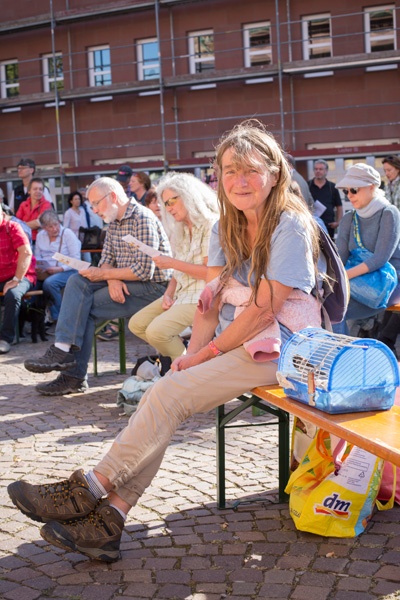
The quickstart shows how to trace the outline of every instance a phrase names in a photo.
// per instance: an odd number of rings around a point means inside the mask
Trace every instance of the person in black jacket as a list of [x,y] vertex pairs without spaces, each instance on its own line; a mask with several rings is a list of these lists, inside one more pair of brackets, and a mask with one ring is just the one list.
[[343,210],[341,198],[338,190],[333,182],[327,180],[327,176],[329,165],[324,159],[319,159],[314,162],[314,178],[308,182],[311,193],[315,201],[318,201],[326,207],[325,211],[321,214],[321,218],[327,227],[329,235],[333,239],[336,230],[343,215]]

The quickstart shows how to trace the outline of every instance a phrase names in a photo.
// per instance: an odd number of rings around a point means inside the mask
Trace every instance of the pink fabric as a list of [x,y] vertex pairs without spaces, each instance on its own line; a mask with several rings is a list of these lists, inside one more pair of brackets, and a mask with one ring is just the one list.
[[[392,463],[385,461],[383,471],[382,477],[381,484],[378,495],[378,499],[382,501],[386,501],[390,499],[392,495],[393,489],[393,478],[394,474],[393,467]],[[400,467],[396,467],[396,481],[395,502],[400,505]],[[396,393],[394,405],[400,405],[400,388],[397,388]]]
[[[296,289],[292,291],[274,320],[268,327],[242,345],[255,361],[262,362],[273,360],[279,357],[281,344],[279,322],[285,326],[293,332],[308,326],[321,327],[321,315],[319,302],[311,295]],[[220,295],[220,307],[227,303],[236,307],[234,317],[236,318],[248,305],[251,295],[251,289],[241,284],[234,278],[230,278],[226,285],[222,286],[219,278],[214,278],[204,289],[199,299],[198,308],[202,314],[210,309],[219,293]]]

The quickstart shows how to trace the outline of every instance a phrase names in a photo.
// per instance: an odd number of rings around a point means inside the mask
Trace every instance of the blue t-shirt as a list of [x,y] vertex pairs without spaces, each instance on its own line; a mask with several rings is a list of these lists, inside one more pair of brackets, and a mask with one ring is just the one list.
[[[311,231],[306,220],[296,213],[284,212],[281,216],[280,221],[271,238],[271,248],[270,259],[266,275],[269,280],[274,280],[286,286],[302,290],[306,293],[310,293],[315,286],[315,271],[312,257],[311,236]],[[208,257],[208,267],[221,266],[226,265],[226,259],[221,247],[218,232],[219,221],[212,227]],[[235,309],[233,305],[225,304],[219,314],[219,325],[216,331],[217,336],[233,321]],[[248,258],[232,276],[242,284],[248,286],[247,280],[251,264]],[[284,342],[287,335],[288,330],[281,327]]]

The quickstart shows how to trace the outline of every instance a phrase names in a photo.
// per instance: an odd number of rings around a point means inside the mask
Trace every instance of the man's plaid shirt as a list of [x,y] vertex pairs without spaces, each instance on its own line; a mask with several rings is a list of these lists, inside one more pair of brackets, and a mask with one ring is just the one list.
[[121,220],[117,220],[109,224],[99,265],[105,263],[115,268],[123,268],[130,267],[133,273],[142,281],[151,281],[161,283],[169,281],[172,275],[172,269],[164,270],[158,269],[151,258],[137,249],[132,247],[122,240],[123,236],[130,234],[142,242],[156,249],[163,254],[172,255],[169,241],[161,223],[151,211],[132,200],[127,206],[125,213]]

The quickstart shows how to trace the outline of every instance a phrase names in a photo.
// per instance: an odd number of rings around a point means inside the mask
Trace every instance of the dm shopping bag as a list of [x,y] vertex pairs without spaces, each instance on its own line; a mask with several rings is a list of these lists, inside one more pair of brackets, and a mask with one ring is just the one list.
[[384,506],[376,500],[380,484],[383,465],[383,460],[355,446],[351,446],[342,440],[337,445],[332,456],[330,435],[326,432],[320,429],[312,441],[300,465],[291,475],[285,491],[290,494],[289,509],[297,529],[329,537],[354,537],[363,532],[373,512],[375,504],[382,510],[393,507],[393,498]]

